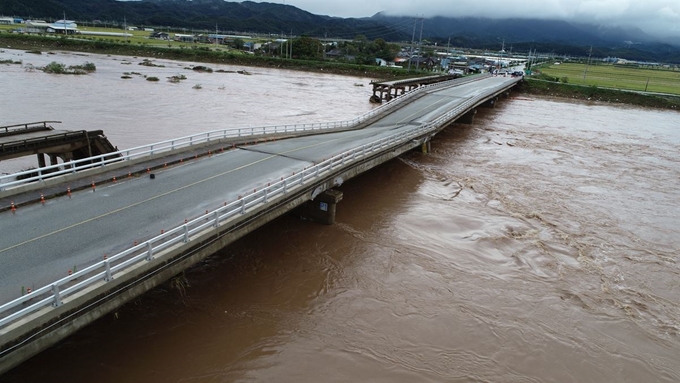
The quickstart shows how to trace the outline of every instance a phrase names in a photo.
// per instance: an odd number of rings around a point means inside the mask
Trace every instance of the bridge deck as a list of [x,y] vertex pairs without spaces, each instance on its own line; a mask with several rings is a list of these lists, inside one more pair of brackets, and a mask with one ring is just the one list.
[[102,130],[85,131],[57,130],[49,126],[35,126],[22,129],[0,129],[0,161],[30,155],[39,154],[39,161],[43,162],[42,154],[51,155],[52,162],[56,164],[56,157],[61,157],[63,161],[76,160],[96,155],[109,153],[115,151],[115,147],[107,139]]
[[416,78],[386,81],[373,82],[373,94],[370,101],[378,103],[384,100],[388,101],[418,87],[425,85],[432,84],[453,79],[461,77],[457,74],[445,75],[436,75]]

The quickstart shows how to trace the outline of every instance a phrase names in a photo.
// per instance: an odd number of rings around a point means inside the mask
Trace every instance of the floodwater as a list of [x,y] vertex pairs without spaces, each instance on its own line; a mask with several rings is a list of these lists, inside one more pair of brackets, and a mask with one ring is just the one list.
[[[76,130],[101,130],[119,150],[209,131],[235,128],[350,120],[370,110],[374,106],[367,101],[371,95],[370,79],[275,69],[183,62],[141,57],[111,56],[64,52],[38,55],[10,49],[0,49],[0,61],[11,60],[22,64],[0,64],[0,84],[4,85],[0,97],[0,126],[42,121],[61,121],[52,125],[55,129]],[[86,75],[56,75],[30,69],[44,66],[54,61],[68,66],[95,63],[96,72]],[[0,163],[0,173],[12,173],[37,165],[36,156]],[[211,73],[192,71],[191,66],[207,66],[215,71]],[[168,81],[169,77],[182,75],[187,78],[175,84]],[[153,66],[139,65],[148,59]],[[157,77],[159,82],[146,81],[150,77]],[[123,79],[126,73],[131,79]]]
[[[433,139],[433,154],[410,153],[345,183],[335,226],[324,226],[302,221],[289,214],[220,252],[185,273],[30,360],[2,377],[7,382],[67,381],[72,382],[354,382],[680,382],[680,172],[680,113],[514,96],[492,109],[481,109],[473,125],[452,125]],[[342,107],[335,112],[341,115],[351,109]],[[274,102],[271,113],[281,113]]]

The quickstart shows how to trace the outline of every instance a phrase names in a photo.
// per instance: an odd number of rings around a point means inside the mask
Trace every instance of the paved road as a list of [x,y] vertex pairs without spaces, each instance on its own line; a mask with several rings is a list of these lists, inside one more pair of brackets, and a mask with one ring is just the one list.
[[65,276],[76,264],[79,269],[101,260],[104,254],[115,254],[132,246],[134,241],[142,242],[182,223],[187,219],[194,218],[235,200],[241,195],[347,150],[429,121],[446,112],[460,103],[488,89],[509,85],[516,79],[496,77],[432,92],[364,129],[296,138],[247,146],[172,167],[156,173],[156,178],[144,177],[128,179],[97,188],[95,193],[90,190],[73,193],[72,198],[62,197],[48,200],[44,205],[39,204],[20,208],[14,215],[9,210],[0,214],[0,304],[20,296],[22,286],[38,288]]

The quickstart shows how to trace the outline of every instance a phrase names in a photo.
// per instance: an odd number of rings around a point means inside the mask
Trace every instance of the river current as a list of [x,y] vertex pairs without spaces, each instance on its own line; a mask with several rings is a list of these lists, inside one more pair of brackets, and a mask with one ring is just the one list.
[[[513,95],[493,109],[480,109],[473,125],[454,124],[434,137],[432,154],[409,153],[345,183],[335,226],[321,226],[288,215],[264,227],[168,282],[2,376],[6,382],[319,382],[680,382],[680,375],[680,115],[675,112]],[[25,71],[17,65],[0,67],[0,79],[10,91],[0,95],[2,125],[47,119],[64,121],[64,129],[101,129],[120,149],[201,131],[231,127],[350,119],[370,109],[368,79],[247,67],[251,75],[216,73],[199,75],[184,69],[189,63],[164,62],[165,68],[136,66],[142,59],[59,54],[36,56],[49,61],[96,62],[97,73],[75,78]],[[179,71],[196,83],[148,83],[142,79],[120,80],[121,72],[146,70],[169,76]],[[0,57],[28,57],[26,53],[6,49]]]

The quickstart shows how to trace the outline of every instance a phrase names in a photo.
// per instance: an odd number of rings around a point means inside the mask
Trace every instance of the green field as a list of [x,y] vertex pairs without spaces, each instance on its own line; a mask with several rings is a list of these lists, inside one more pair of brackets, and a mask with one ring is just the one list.
[[575,63],[562,63],[558,65],[549,65],[541,66],[539,70],[542,74],[554,77],[571,84],[605,87],[609,88],[675,94],[680,94],[680,70],[676,70],[664,68],[652,69],[610,65],[589,65],[586,73],[586,65]]
[[[151,32],[134,30],[136,31],[126,31],[133,36],[128,37],[91,35],[69,35],[69,38],[96,41],[108,41],[118,43],[125,43],[149,47],[177,48],[208,47],[213,50],[223,52],[228,52],[234,54],[245,54],[244,52],[231,48],[225,45],[211,45],[203,43],[177,42],[179,41],[153,39],[149,38]],[[80,26],[78,30],[83,31],[112,33],[124,33],[125,31],[119,28],[85,27]],[[24,26],[22,25],[0,25],[0,32],[8,32]],[[170,36],[174,35],[174,32],[169,32]],[[256,42],[256,39],[251,40]]]

